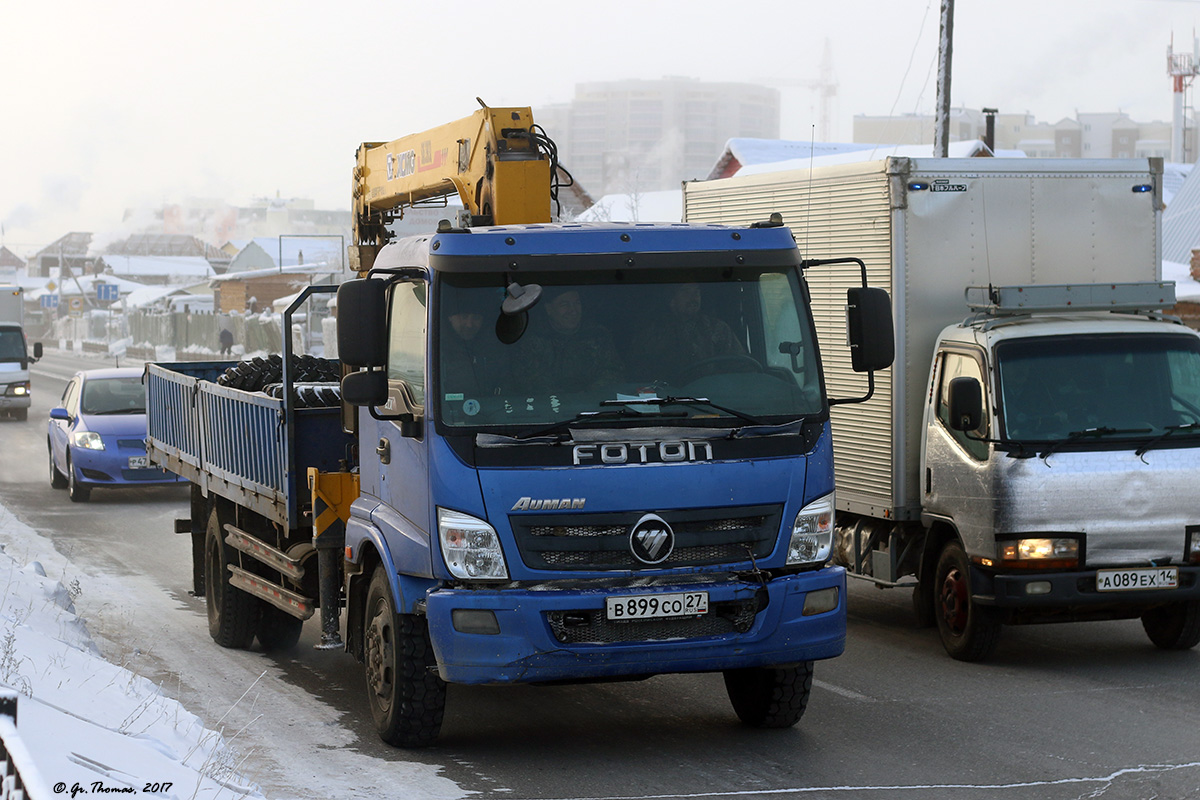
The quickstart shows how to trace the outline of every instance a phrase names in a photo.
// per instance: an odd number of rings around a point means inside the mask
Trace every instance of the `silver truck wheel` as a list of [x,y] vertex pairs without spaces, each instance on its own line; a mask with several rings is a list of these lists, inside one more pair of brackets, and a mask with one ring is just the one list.
[[210,635],[218,645],[228,648],[245,649],[250,647],[255,637],[259,614],[259,600],[228,583],[229,573],[227,567],[231,560],[232,550],[224,541],[221,516],[215,506],[210,513],[207,525],[205,544],[205,592],[208,623]]
[[1144,629],[1150,639],[1157,647],[1167,650],[1186,650],[1200,644],[1200,600],[1191,600],[1152,609],[1144,613],[1141,618]]
[[787,728],[795,725],[804,714],[811,691],[813,676],[813,662],[804,662],[798,665],[783,667],[762,667],[728,670],[723,672],[728,696],[739,719],[747,725],[760,728]]
[[991,609],[981,607],[973,601],[970,580],[969,562],[961,545],[956,541],[950,541],[945,546],[939,558],[935,572],[935,615],[942,642],[948,654],[957,660],[972,662],[985,660],[993,653],[998,642],[1002,626]]
[[364,661],[368,700],[378,733],[383,741],[398,747],[422,747],[432,745],[439,734],[445,706],[445,684],[432,669],[436,664],[424,618],[416,615],[396,613],[385,569],[381,564],[375,571],[368,590],[364,622]]

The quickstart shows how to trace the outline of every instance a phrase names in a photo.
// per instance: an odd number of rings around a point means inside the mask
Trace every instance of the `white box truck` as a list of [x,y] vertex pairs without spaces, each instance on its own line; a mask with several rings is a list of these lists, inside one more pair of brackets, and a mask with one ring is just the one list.
[[41,343],[34,344],[32,356],[29,351],[24,330],[24,298],[22,286],[0,286],[0,414],[26,420],[31,403],[31,384],[29,368],[31,363],[40,359],[42,355]]
[[[895,365],[878,374],[870,402],[833,408],[838,553],[851,574],[885,587],[912,587],[918,621],[937,626],[949,655],[968,662],[991,656],[1004,624],[1139,617],[1150,639],[1162,649],[1188,649],[1200,642],[1200,442],[1200,335],[1160,312],[1174,304],[1174,284],[1161,282],[1162,160],[916,159],[890,159],[684,184],[684,217],[687,222],[739,223],[781,211],[810,265],[849,252],[863,256],[870,284],[889,288],[895,313]],[[862,382],[833,343],[845,342],[844,288],[857,282],[857,271],[824,268],[807,272],[828,389],[835,399],[862,393]]]

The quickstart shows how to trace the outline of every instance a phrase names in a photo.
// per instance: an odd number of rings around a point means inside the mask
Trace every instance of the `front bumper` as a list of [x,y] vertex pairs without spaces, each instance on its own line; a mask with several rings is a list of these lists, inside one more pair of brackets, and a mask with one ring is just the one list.
[[[1047,573],[1040,572],[996,574],[972,567],[973,600],[981,605],[1010,609],[1056,609],[1109,607],[1135,609],[1175,602],[1200,599],[1200,566],[1178,565],[1179,574],[1178,585],[1175,589],[1110,591],[1102,592],[1096,590],[1097,569]],[[1030,587],[1037,584],[1038,593],[1030,593]],[[1044,591],[1045,584],[1049,584],[1049,591]]]
[[[693,582],[685,576],[670,584],[637,587],[621,586],[545,590],[517,589],[495,590],[440,589],[426,597],[428,624],[441,678],[452,683],[475,684],[587,680],[785,664],[836,657],[844,651],[846,632],[845,571],[838,566],[779,577],[763,583],[733,578],[719,582]],[[672,632],[671,624],[605,621],[605,598],[697,590],[709,592],[709,617],[725,615],[726,619],[678,621],[679,629]],[[491,610],[498,622],[499,634],[463,633],[455,629],[452,613],[457,609]],[[806,617],[802,614],[808,593],[830,588],[838,593],[834,609]],[[739,608],[751,607],[749,617],[731,621]]]
[[16,409],[23,408],[27,409],[31,407],[31,395],[11,396],[4,394],[5,387],[0,387],[0,410]]
[[140,452],[126,448],[98,451],[73,446],[71,450],[72,468],[76,471],[77,479],[86,486],[128,486],[174,484],[182,480],[179,476],[159,468],[128,468],[129,456],[144,455],[144,451]]

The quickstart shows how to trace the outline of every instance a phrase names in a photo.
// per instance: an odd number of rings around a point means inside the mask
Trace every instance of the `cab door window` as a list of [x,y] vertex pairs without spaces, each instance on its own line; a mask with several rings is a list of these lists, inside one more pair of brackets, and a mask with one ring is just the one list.
[[[981,362],[973,355],[961,352],[947,351],[942,354],[938,394],[937,417],[949,434],[954,439],[974,458],[980,460],[986,459],[988,451],[987,443],[979,440],[986,437],[988,428],[987,387]],[[952,379],[966,377],[976,380],[984,390],[984,410],[979,428],[968,432],[953,430],[950,426],[949,401],[949,386]]]
[[389,318],[388,373],[389,380],[402,380],[407,383],[417,404],[424,408],[425,400],[426,323],[426,284],[418,282],[403,282],[395,285],[392,293]]

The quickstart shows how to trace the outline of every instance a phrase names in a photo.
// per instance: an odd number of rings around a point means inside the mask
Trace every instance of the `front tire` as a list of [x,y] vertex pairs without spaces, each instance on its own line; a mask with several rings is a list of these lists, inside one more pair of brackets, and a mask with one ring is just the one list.
[[50,484],[53,489],[63,489],[67,487],[68,483],[67,477],[58,469],[55,463],[52,446],[48,442],[49,460]]
[[1186,650],[1200,644],[1200,600],[1191,600],[1152,609],[1142,614],[1141,620],[1145,631],[1152,642],[1158,647],[1165,650]]
[[75,469],[70,457],[70,452],[68,451],[66,460],[67,482],[67,486],[69,498],[72,502],[81,503],[87,502],[90,498],[91,488],[81,483]]
[[256,635],[259,620],[260,600],[229,584],[228,566],[231,562],[234,551],[224,541],[222,516],[214,506],[209,516],[206,532],[205,547],[205,598],[210,636],[219,645],[226,648],[245,649],[250,647]]
[[950,541],[944,547],[937,563],[934,587],[937,625],[943,645],[949,655],[957,660],[970,662],[981,661],[991,656],[997,646],[1002,626],[991,609],[984,608],[973,602],[969,563],[962,546],[956,541]]
[[439,734],[445,706],[445,684],[433,670],[436,664],[425,618],[416,615],[396,613],[385,568],[381,564],[375,571],[368,590],[364,621],[364,661],[368,700],[377,730],[382,740],[391,745],[401,747],[424,747],[433,744]]
[[728,696],[737,715],[742,722],[753,727],[781,729],[794,726],[803,716],[810,696],[813,677],[812,661],[785,667],[761,667],[727,670],[723,672]]

